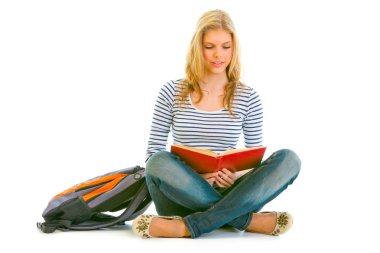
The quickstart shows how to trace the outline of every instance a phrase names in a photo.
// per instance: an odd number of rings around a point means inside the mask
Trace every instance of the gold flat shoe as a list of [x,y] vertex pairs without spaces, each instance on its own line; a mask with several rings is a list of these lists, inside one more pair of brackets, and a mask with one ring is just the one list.
[[133,221],[132,226],[132,230],[134,234],[138,235],[143,238],[152,238],[152,237],[149,233],[150,223],[151,225],[151,220],[155,217],[157,217],[171,220],[175,219],[177,220],[181,220],[184,218],[177,216],[166,216],[148,215],[143,214],[141,215],[140,215]]
[[276,225],[274,229],[270,234],[276,236],[283,234],[289,230],[292,226],[293,222],[293,218],[291,214],[287,212],[275,212],[277,217],[276,218]]

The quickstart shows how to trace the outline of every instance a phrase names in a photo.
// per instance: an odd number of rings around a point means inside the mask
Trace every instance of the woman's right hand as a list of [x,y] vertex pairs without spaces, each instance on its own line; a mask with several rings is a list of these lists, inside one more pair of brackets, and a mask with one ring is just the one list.
[[203,178],[212,186],[213,186],[213,185],[216,180],[217,173],[205,173],[201,174],[198,174]]

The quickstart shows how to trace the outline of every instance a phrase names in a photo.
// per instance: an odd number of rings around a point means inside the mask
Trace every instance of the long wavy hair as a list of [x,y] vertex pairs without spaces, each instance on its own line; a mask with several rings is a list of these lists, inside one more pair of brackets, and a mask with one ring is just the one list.
[[228,110],[231,115],[233,116],[232,105],[236,88],[240,83],[241,66],[240,59],[240,47],[235,28],[230,16],[225,12],[221,10],[214,10],[204,13],[197,22],[196,30],[191,41],[188,51],[186,59],[185,71],[186,75],[185,79],[182,80],[182,87],[184,87],[179,94],[180,105],[185,104],[189,93],[195,92],[199,95],[199,99],[194,103],[199,103],[203,97],[203,93],[198,82],[205,76],[205,61],[203,53],[203,40],[206,32],[213,29],[223,29],[231,34],[232,40],[232,58],[230,63],[226,69],[228,81],[227,85],[225,86],[224,93],[223,104]]

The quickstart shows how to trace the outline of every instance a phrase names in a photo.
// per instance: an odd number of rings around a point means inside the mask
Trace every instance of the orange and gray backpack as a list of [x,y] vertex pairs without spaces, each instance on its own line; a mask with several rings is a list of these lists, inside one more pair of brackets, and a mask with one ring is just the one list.
[[[37,227],[44,233],[51,233],[58,229],[62,231],[75,230],[90,230],[104,228],[116,225],[122,225],[126,221],[131,220],[144,212],[149,207],[151,200],[146,184],[145,177],[145,169],[139,166],[135,166],[121,170],[108,173],[94,178],[74,186],[53,197],[48,204],[42,215],[45,221],[42,223],[37,223]],[[117,217],[108,213],[124,210]]]

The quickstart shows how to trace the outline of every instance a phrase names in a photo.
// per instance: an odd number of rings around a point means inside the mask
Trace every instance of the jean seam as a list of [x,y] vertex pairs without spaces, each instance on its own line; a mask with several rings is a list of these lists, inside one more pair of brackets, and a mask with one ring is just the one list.
[[246,224],[245,224],[240,228],[236,228],[241,231],[245,231],[250,224],[252,220],[253,216],[253,213],[251,212],[249,213],[247,214],[249,214]]
[[183,219],[184,223],[190,234],[191,238],[195,238],[197,237],[197,233],[195,232],[193,227],[191,223],[191,221],[189,221],[189,216],[188,216],[184,218]]

